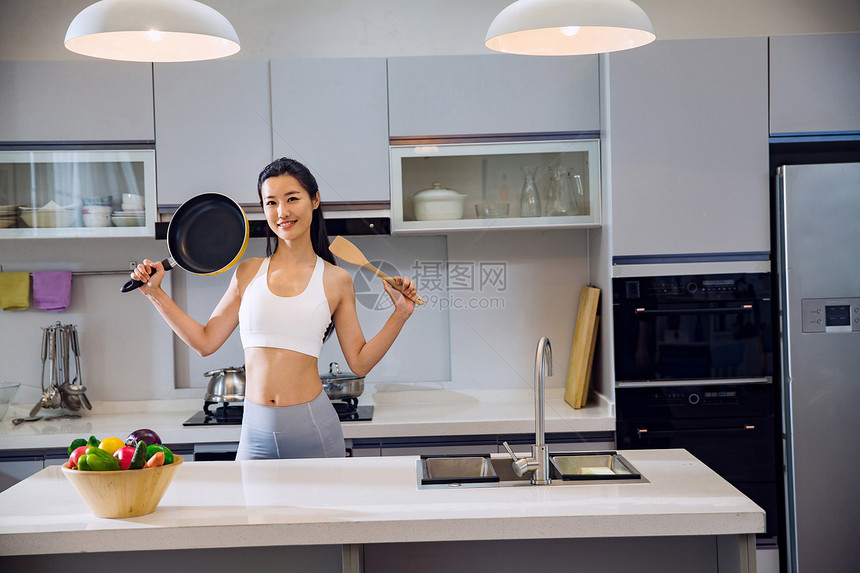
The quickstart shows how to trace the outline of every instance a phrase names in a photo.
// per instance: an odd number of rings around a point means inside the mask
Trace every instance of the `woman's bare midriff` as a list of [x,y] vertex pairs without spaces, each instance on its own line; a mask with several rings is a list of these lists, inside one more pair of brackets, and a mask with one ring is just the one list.
[[281,407],[309,402],[318,396],[323,389],[318,369],[318,363],[315,357],[284,349],[257,347],[244,349],[246,377],[245,399],[260,405]]

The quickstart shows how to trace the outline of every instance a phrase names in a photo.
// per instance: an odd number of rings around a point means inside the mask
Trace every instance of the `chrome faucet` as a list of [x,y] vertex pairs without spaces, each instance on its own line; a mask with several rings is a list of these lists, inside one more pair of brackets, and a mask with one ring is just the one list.
[[551,483],[549,475],[549,462],[548,449],[545,442],[545,375],[553,376],[551,343],[548,338],[542,337],[538,344],[536,353],[534,382],[535,400],[535,443],[532,447],[532,456],[527,458],[519,458],[505,441],[503,445],[513,460],[512,468],[519,477],[528,472],[533,472],[531,483],[535,485],[547,485]]

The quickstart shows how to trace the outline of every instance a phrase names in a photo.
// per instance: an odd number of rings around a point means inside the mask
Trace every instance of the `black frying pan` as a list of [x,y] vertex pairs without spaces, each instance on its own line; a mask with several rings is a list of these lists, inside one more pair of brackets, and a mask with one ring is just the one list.
[[[203,276],[215,275],[228,269],[239,261],[247,246],[249,235],[249,224],[246,216],[240,205],[227,196],[217,193],[204,193],[191,198],[181,205],[172,216],[167,233],[168,258],[161,261],[166,272],[177,266],[191,273]],[[121,292],[131,292],[145,283],[132,279],[123,285]]]

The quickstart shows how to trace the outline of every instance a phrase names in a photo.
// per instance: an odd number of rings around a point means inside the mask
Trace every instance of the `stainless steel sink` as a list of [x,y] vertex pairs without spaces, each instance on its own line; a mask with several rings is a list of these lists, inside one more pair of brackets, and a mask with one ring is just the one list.
[[419,469],[421,473],[419,477],[421,484],[426,485],[473,483],[486,483],[499,482],[499,478],[490,460],[489,454],[485,456],[457,456],[445,457],[423,456],[419,464]]
[[[417,462],[418,485],[419,489],[430,489],[454,487],[491,487],[532,486],[530,473],[518,477],[513,469],[511,457],[500,454],[478,455],[424,456]],[[550,454],[550,459],[552,486],[604,481],[647,482],[630,463],[616,452],[582,452],[566,454]]]
[[592,481],[626,479],[637,479],[642,476],[627,460],[615,452],[591,452],[587,453],[551,455],[550,460],[553,478],[565,481],[582,480]]

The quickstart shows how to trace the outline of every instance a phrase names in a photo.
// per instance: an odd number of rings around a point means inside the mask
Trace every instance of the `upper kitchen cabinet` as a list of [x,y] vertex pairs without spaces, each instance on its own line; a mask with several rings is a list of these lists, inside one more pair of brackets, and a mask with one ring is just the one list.
[[492,55],[389,58],[389,84],[390,136],[394,138],[463,135],[490,135],[573,132],[595,132],[599,130],[598,56],[555,57],[539,58],[502,54]]
[[359,208],[364,204],[389,200],[388,159],[388,126],[385,59],[307,59],[273,60],[271,66],[273,146],[276,157],[291,157],[304,163],[317,178],[322,203],[346,203]]
[[600,173],[599,140],[573,139],[556,141],[490,142],[466,144],[403,145],[391,147],[392,212],[392,233],[416,233],[433,234],[454,231],[597,227],[601,225]]
[[270,108],[270,91],[268,62],[264,60],[220,60],[206,62],[154,64],[157,168],[158,172],[158,203],[162,206],[175,206],[200,193],[215,192],[224,194],[244,205],[260,205],[255,185],[259,173],[272,159]]
[[785,36],[770,38],[770,133],[776,135],[782,134],[860,132],[860,38],[860,34],[828,34],[824,35]]
[[761,38],[659,41],[639,49],[609,54],[609,151],[611,167],[612,238],[614,255],[699,254],[732,253],[759,257],[770,250],[769,223],[767,38]]
[[130,63],[99,60],[82,62],[38,62],[8,61],[0,62],[0,130],[0,142],[137,142],[154,140],[152,88],[152,65],[143,63]]
[[150,149],[68,149],[51,149],[37,145],[36,149],[0,150],[0,238],[76,238],[153,236],[156,216],[155,189],[155,152]]

